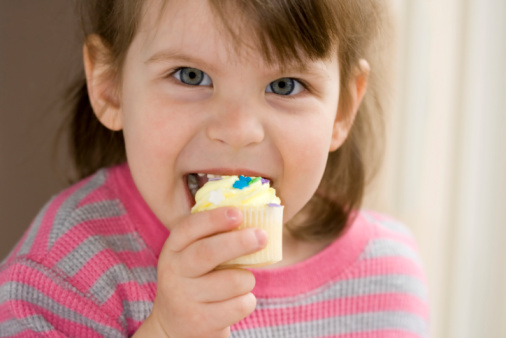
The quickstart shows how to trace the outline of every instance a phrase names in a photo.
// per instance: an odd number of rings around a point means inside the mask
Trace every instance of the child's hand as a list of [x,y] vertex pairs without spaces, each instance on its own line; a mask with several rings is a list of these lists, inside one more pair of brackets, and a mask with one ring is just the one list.
[[158,279],[157,292],[152,313],[147,321],[159,327],[171,338],[188,337],[229,337],[229,326],[239,321],[250,314],[256,306],[256,300],[251,291],[256,283],[252,272],[242,269],[234,269],[212,270],[218,265],[231,259],[260,250],[266,245],[267,239],[265,232],[258,229],[247,229],[229,232],[241,223],[242,215],[239,210],[227,207],[198,213],[188,216],[173,228],[162,250],[158,264]]

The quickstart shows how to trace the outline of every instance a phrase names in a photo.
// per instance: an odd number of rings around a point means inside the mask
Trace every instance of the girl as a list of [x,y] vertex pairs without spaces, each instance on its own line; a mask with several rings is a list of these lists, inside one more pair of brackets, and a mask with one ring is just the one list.
[[[170,0],[90,0],[84,20],[88,25],[83,50],[86,80],[77,92],[72,119],[73,158],[82,180],[49,201],[0,269],[0,336],[211,337],[427,337],[427,297],[423,273],[412,239],[404,227],[387,217],[359,210],[367,174],[366,155],[374,149],[383,100],[378,94],[377,40],[383,25],[383,2],[376,0],[248,0],[238,1]],[[188,187],[188,174],[261,176],[270,179],[285,207],[284,261],[264,269],[213,269],[222,262],[261,249],[269,239],[259,230],[231,231],[241,223],[242,215],[236,208],[225,208],[189,215],[194,199]]]

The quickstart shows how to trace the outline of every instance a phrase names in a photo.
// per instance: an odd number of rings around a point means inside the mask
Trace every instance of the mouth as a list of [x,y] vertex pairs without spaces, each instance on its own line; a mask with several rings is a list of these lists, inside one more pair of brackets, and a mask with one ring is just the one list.
[[[190,173],[184,176],[185,185],[187,189],[187,194],[192,208],[195,204],[195,196],[197,192],[203,185],[209,181],[220,180],[223,176],[227,176],[234,175],[240,176],[241,174],[234,173],[228,174],[221,174],[199,173]],[[260,174],[245,171],[241,175],[248,176],[262,177],[265,179],[269,180],[269,184],[272,188],[273,184],[271,179]]]
[[196,193],[203,185],[209,181],[221,179],[222,175],[217,175],[202,173],[197,173],[195,174],[191,173],[186,176],[186,182],[189,190],[192,196],[195,197]]

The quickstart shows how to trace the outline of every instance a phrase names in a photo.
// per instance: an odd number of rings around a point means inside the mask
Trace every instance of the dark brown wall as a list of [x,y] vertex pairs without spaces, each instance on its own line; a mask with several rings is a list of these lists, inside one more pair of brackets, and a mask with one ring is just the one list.
[[[0,255],[1,261],[23,234],[38,211],[52,195],[61,190],[66,184],[65,159],[60,156],[59,163],[52,157],[56,133],[64,116],[59,101],[62,92],[81,68],[80,38],[74,5],[74,1],[64,0],[8,0],[0,2]],[[57,148],[60,154],[64,152],[66,141]]]

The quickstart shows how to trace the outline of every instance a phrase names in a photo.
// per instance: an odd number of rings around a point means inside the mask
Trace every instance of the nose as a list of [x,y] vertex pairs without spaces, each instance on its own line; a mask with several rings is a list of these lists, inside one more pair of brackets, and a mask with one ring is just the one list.
[[223,102],[217,103],[214,110],[213,117],[208,124],[207,129],[207,134],[210,139],[227,145],[235,149],[239,149],[261,143],[265,136],[264,126],[263,126],[260,115],[260,107],[250,102]]

